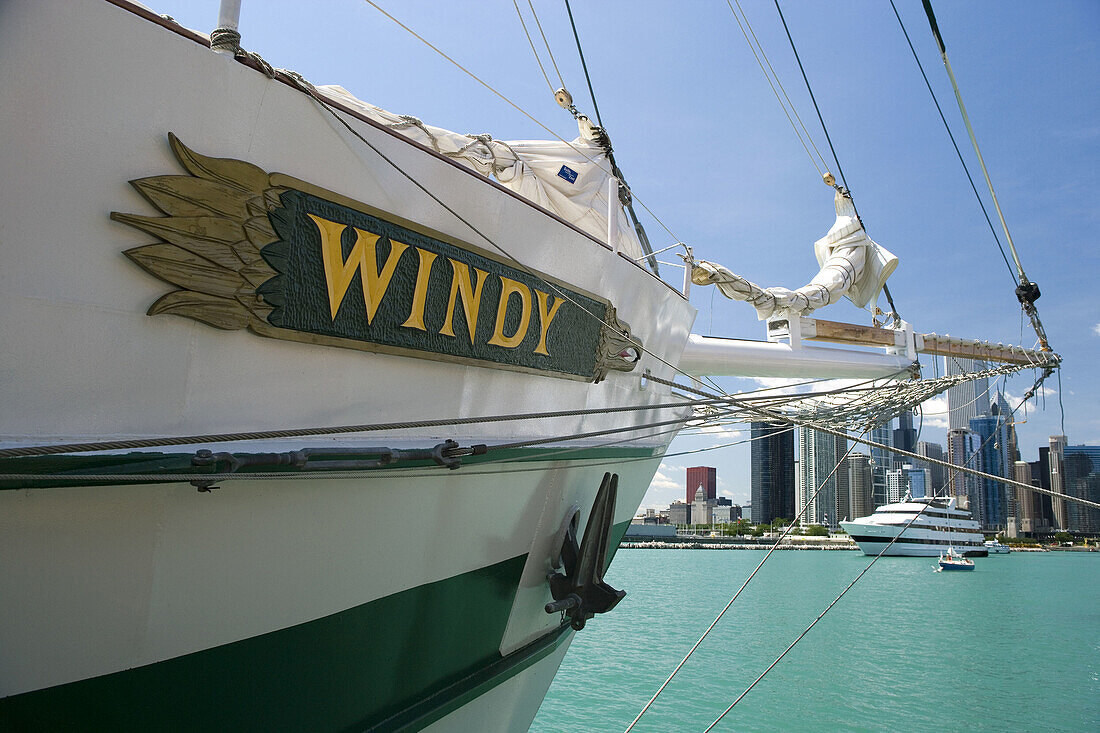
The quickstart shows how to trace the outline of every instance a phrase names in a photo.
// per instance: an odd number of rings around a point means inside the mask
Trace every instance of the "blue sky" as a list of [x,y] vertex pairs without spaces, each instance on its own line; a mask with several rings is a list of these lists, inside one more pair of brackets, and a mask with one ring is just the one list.
[[[703,258],[718,261],[760,284],[799,287],[818,269],[811,246],[833,222],[832,200],[776,103],[725,2],[575,2],[571,3],[604,122],[612,138],[618,161],[635,193],[673,232],[674,238],[649,219],[645,223],[656,248],[684,240]],[[947,50],[1025,270],[1044,291],[1038,305],[1053,347],[1065,357],[1061,394],[1069,443],[1100,444],[1100,315],[1098,234],[1100,215],[1100,2],[934,2]],[[785,0],[783,9],[868,233],[902,259],[889,283],[900,313],[920,331],[1031,345],[1035,336],[1022,324],[1011,281],[887,1],[831,3]],[[241,28],[244,47],[319,84],[340,84],[364,100],[460,132],[488,132],[498,139],[544,138],[545,132],[360,0],[297,2],[244,0]],[[553,102],[510,1],[440,2],[386,0],[382,6],[568,140],[576,135],[575,123]],[[719,489],[741,503],[748,500],[748,449],[743,447],[666,459],[644,504],[661,507],[682,495],[685,466],[718,466]],[[742,0],[742,6],[797,109],[826,157],[825,141],[771,0]],[[895,2],[988,207],[986,192],[919,0]],[[582,112],[592,109],[562,1],[534,2],[567,86]],[[751,308],[695,288],[696,332],[751,338],[764,336]],[[1033,461],[1048,435],[1062,432],[1057,381],[1051,379],[1042,401],[1028,406],[1027,422],[1017,426],[1024,459]],[[193,28],[208,30],[217,24],[217,0],[147,0],[147,4]],[[927,406],[923,439],[944,442],[943,400]],[[727,443],[739,436],[711,433],[677,438],[673,452]],[[825,318],[866,322],[865,314],[845,304],[824,311]],[[1027,374],[1008,381],[1007,393],[1019,398],[1031,383]],[[753,388],[752,382],[729,380],[727,389]]]

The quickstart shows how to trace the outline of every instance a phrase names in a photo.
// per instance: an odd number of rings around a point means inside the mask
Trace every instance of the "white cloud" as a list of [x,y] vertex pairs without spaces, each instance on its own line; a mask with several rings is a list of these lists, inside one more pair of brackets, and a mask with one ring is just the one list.
[[923,425],[932,428],[948,428],[948,407],[946,395],[941,395],[925,401],[922,405],[923,419]]
[[[946,394],[942,394],[925,401],[922,405],[924,427],[945,429],[949,428],[948,413],[948,402]],[[1005,391],[1004,396],[1010,408],[1016,408],[1022,400],[1023,393],[1017,394],[1011,391]],[[996,387],[990,390],[990,402],[996,399]],[[1057,391],[1048,389],[1047,393],[1048,397]],[[1022,416],[1022,412],[1017,414]]]
[[698,430],[699,433],[704,434],[722,435],[725,436],[736,437],[741,435],[742,431],[727,425],[717,424],[711,424],[703,427]]
[[1098,323],[1092,327],[1095,334],[1100,335],[1100,323]]
[[674,469],[662,463],[656,472],[650,485],[650,490],[657,489],[669,489],[673,488],[678,489],[682,488],[682,482],[672,478],[668,475]]
[[788,378],[762,378],[758,377],[752,379],[760,388],[768,390],[779,390],[807,380],[802,379]]
[[712,441],[710,447],[722,446],[740,439],[745,435],[744,431],[727,426],[717,425],[703,427],[698,433],[709,436]]
[[681,471],[684,469],[661,463],[640,505],[639,511],[643,513],[650,508],[659,511],[667,509],[674,500],[684,500],[684,486],[683,481],[672,478],[673,474]]

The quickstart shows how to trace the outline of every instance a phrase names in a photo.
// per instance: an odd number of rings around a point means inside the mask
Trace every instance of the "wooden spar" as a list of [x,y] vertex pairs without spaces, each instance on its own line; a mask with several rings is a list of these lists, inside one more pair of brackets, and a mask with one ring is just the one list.
[[[1052,352],[1000,344],[996,344],[929,333],[930,334],[914,334],[917,353],[960,357],[1002,363],[1042,366],[1047,365],[1054,356]],[[853,345],[876,346],[905,346],[905,331],[801,317],[802,338]]]
[[[815,319],[801,318],[803,338],[855,345],[904,346],[904,332],[889,329]],[[899,334],[901,338],[899,344]]]
[[1008,345],[989,343],[932,334],[916,335],[918,353],[952,356],[956,356],[987,361],[1022,365],[1047,366],[1058,359],[1053,352]]

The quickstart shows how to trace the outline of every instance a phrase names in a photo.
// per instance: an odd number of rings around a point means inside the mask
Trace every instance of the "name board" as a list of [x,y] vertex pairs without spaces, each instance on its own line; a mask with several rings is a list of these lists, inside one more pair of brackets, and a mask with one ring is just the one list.
[[221,329],[247,329],[267,337],[598,381],[610,370],[631,370],[641,352],[610,304],[456,240],[285,175],[267,173],[248,162],[199,156],[170,134],[173,152],[190,175],[155,176],[130,182],[167,217],[112,213],[111,218],[154,235],[162,241],[125,251],[130,258],[157,277],[181,288],[160,298],[147,312],[185,316]]

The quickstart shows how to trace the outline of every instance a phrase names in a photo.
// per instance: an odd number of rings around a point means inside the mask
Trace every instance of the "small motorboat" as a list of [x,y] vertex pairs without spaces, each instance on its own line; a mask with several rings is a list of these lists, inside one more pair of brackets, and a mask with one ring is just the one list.
[[995,540],[988,540],[984,541],[984,545],[987,549],[989,555],[1000,554],[1007,554],[1011,552],[1011,548],[1007,545],[1000,543],[999,540],[993,539]]
[[963,570],[973,570],[975,566],[972,560],[955,551],[953,547],[949,547],[946,553],[939,556],[937,572],[948,570],[950,571]]

